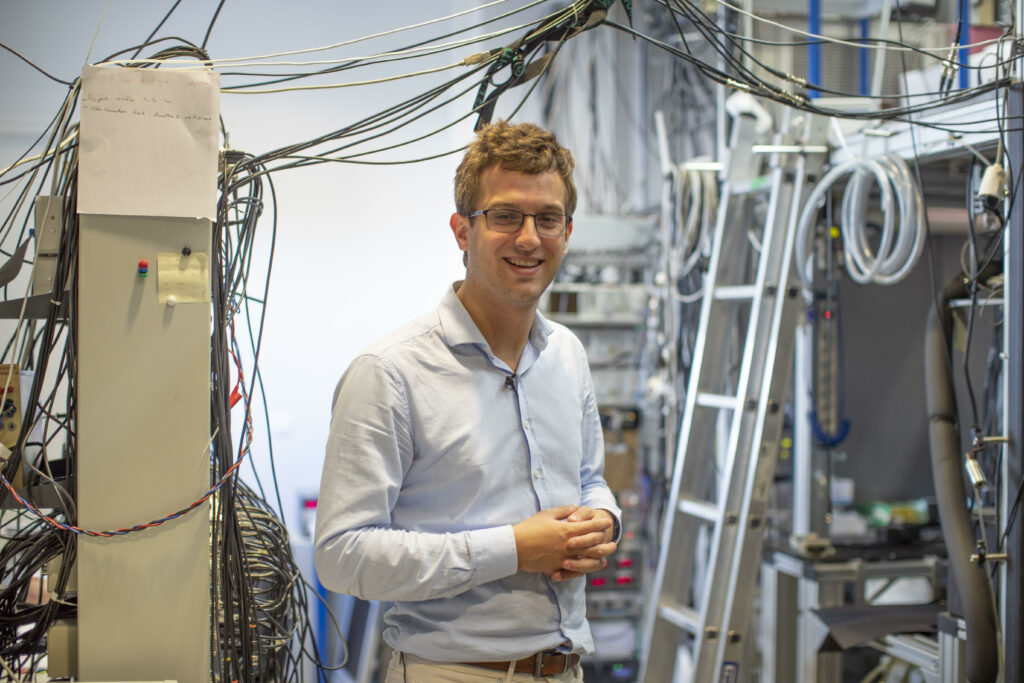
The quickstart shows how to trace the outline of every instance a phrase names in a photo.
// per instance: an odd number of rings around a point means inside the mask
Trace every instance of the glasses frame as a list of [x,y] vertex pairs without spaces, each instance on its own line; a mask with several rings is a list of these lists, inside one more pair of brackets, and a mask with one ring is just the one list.
[[[481,216],[485,217],[485,223],[490,230],[504,234],[514,234],[520,231],[525,223],[526,217],[530,217],[534,218],[535,230],[538,236],[551,239],[563,237],[566,233],[569,225],[572,221],[572,216],[552,211],[544,211],[532,214],[523,212],[517,209],[501,207],[487,209],[471,212],[466,217],[470,219]],[[518,226],[513,230],[504,230],[496,229],[491,226],[487,214],[492,211],[510,211],[522,214],[522,218]],[[541,232],[537,222],[537,215],[560,215],[564,217],[562,229],[558,234],[549,234]]]

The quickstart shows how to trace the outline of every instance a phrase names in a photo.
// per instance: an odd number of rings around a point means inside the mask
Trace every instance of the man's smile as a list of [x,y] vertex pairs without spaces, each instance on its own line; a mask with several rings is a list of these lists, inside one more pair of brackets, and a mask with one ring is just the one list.
[[538,266],[543,261],[536,259],[525,259],[521,258],[505,257],[504,260],[514,266],[525,268],[530,268]]

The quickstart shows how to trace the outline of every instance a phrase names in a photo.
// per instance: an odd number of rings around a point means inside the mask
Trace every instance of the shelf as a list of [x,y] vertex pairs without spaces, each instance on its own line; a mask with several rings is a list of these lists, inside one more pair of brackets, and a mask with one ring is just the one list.
[[[944,106],[912,116],[915,126],[903,121],[867,121],[861,130],[845,137],[846,144],[834,148],[830,160],[832,164],[842,163],[853,156],[876,157],[888,154],[896,154],[906,159],[918,156],[923,160],[935,160],[972,154],[966,145],[979,149],[993,147],[998,142],[999,132],[995,119],[998,115],[995,94],[991,93],[962,103]],[[957,129],[956,137],[947,131],[928,127],[930,124]],[[1004,106],[1001,97],[998,105]]]

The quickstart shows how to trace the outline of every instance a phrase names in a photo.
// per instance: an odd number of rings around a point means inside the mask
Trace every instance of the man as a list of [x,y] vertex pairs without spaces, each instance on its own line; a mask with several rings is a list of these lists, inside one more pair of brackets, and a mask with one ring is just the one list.
[[554,681],[582,681],[578,655],[593,652],[593,641],[585,616],[584,575],[602,568],[616,547],[620,511],[604,481],[601,427],[584,348],[569,331],[537,314],[538,300],[556,274],[568,244],[576,201],[572,155],[536,125],[500,122],[482,129],[455,173],[456,208],[449,222],[466,262],[466,278],[448,290],[438,309],[378,342],[353,361],[337,388],[318,507],[315,559],[320,579],[329,590],[394,603],[385,614],[384,638],[395,650],[386,681],[533,680],[536,672]]

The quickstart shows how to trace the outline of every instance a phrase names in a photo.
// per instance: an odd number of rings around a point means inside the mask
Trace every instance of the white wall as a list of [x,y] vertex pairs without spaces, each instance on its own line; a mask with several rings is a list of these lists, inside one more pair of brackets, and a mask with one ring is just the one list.
[[[355,354],[370,342],[436,304],[448,284],[462,273],[461,258],[447,224],[452,209],[451,180],[458,156],[413,165],[387,166],[328,164],[274,175],[278,198],[277,243],[260,365],[267,393],[278,480],[288,523],[295,524],[299,496],[317,491],[334,385]],[[415,0],[351,3],[316,0],[291,3],[267,0],[227,0],[207,46],[213,58],[245,56],[329,44],[433,18],[478,5],[468,0],[423,3]],[[90,63],[142,41],[174,2],[111,0],[97,32],[106,4],[103,0],[39,0],[0,3],[0,39],[60,78],[71,80],[79,74],[96,33]],[[222,111],[233,148],[258,153],[317,136],[387,107],[457,73],[451,70],[441,75],[377,86],[260,96],[222,95]],[[0,50],[0,168],[12,162],[51,119],[67,90]],[[157,36],[176,35],[200,43],[217,3],[213,0],[184,0]],[[473,52],[500,45],[493,40],[480,47],[465,48],[436,58],[399,62],[385,69],[351,71],[316,82],[345,82],[451,63]],[[400,159],[426,156],[462,146],[472,137],[472,117],[439,136],[380,158]],[[436,27],[348,48],[340,54],[354,57],[441,33]],[[269,487],[269,465],[261,406],[255,405],[257,440],[251,459]],[[472,107],[472,93],[442,115],[409,130],[424,131],[441,126]],[[271,221],[261,221],[257,262],[266,262]],[[468,18],[442,25],[449,30],[468,25]],[[242,417],[236,409],[235,442]],[[247,332],[237,329],[244,348]],[[263,296],[257,285],[250,294]]]

